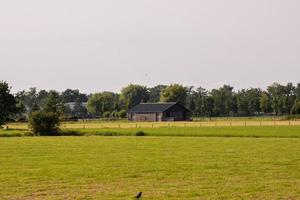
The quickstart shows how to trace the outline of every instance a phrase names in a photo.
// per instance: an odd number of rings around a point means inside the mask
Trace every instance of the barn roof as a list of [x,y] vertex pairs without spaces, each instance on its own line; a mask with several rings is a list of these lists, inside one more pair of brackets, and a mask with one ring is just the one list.
[[[139,104],[128,110],[128,113],[136,113],[141,112],[145,113],[149,112],[163,112],[167,110],[177,104],[179,105],[178,103],[174,102],[169,102],[167,103],[143,103]],[[182,107],[186,110],[189,111],[189,110],[180,105]]]

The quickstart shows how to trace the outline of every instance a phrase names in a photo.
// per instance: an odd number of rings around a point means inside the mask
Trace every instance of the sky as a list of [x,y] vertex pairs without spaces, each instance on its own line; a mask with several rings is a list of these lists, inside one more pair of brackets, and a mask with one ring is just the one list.
[[257,87],[264,88],[274,82],[284,84],[291,82],[295,83],[300,82],[300,0],[294,0],[142,0],[53,0],[49,1],[33,0],[2,0],[0,8],[0,80],[5,80],[10,84],[15,92],[32,87],[62,91],[68,88],[79,89],[84,92],[119,91],[126,85],[130,83],[146,85],[150,87],[160,84],[179,83],[188,86],[202,87],[210,89],[219,87],[227,83],[238,89],[242,88]]

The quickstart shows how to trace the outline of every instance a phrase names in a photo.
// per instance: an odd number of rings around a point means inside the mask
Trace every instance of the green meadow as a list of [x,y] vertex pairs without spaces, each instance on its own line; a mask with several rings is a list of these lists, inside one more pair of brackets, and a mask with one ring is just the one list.
[[66,199],[131,199],[139,191],[143,191],[143,199],[159,199],[163,200],[174,199],[300,199],[300,140],[296,138],[270,138],[206,137],[101,137],[90,136],[92,137],[24,137],[0,138],[0,196],[2,200],[29,199],[61,200]]
[[[0,130],[0,200],[37,200],[110,199],[132,199],[136,193],[143,191],[143,199],[163,200],[182,199],[300,199],[300,126],[274,126],[192,127],[171,127],[145,128],[73,128],[62,129],[62,136],[52,137],[34,137],[27,129]],[[137,137],[137,132],[143,132],[143,137]]]

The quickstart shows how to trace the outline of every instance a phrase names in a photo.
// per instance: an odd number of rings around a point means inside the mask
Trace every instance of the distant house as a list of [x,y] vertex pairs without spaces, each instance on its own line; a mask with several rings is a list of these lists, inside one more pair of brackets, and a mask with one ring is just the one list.
[[190,120],[190,111],[186,108],[178,103],[177,103],[171,102],[173,103],[142,103],[128,110],[128,119],[131,121],[153,121],[151,122],[158,121],[185,121]]
[[[64,106],[68,106],[71,110],[74,110],[74,108],[76,104],[75,102],[69,102],[64,104],[66,105]],[[82,105],[82,106],[86,108],[87,106],[87,102],[83,102]]]

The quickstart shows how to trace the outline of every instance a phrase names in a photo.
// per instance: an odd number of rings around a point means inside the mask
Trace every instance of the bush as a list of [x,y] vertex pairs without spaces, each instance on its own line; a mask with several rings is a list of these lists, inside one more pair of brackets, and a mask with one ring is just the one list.
[[120,118],[126,118],[127,112],[124,110],[122,110],[118,113],[119,117]]
[[142,131],[138,131],[133,135],[136,136],[145,136],[146,134],[146,133]]
[[34,135],[58,135],[59,133],[59,116],[56,114],[52,112],[48,112],[38,111],[32,113],[29,118],[29,125]]
[[118,113],[115,111],[114,111],[110,113],[110,118],[117,118],[118,117]]
[[291,114],[300,114],[300,100],[296,100],[298,101],[295,101],[295,103],[293,107],[292,106]]
[[104,118],[109,118],[110,116],[110,112],[104,112],[103,115]]

